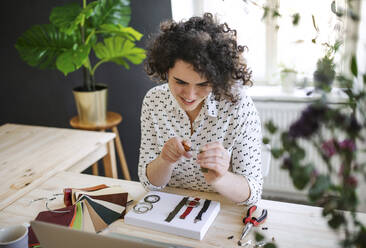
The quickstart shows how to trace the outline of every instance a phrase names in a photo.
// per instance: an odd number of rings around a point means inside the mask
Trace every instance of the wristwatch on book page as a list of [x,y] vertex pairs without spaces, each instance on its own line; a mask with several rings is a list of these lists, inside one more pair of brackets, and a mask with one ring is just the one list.
[[184,212],[180,217],[180,219],[185,219],[185,217],[189,215],[189,214],[192,210],[194,208],[199,206],[200,204],[200,198],[193,198],[195,199],[191,201],[187,201],[186,204],[187,206],[188,204],[188,206]]

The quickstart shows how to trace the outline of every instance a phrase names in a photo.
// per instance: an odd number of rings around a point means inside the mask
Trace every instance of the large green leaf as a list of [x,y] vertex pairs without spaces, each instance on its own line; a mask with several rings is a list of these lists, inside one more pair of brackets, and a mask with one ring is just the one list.
[[350,68],[353,75],[353,76],[357,77],[358,75],[358,69],[356,57],[354,54],[351,59],[351,68]]
[[81,22],[81,18],[79,16],[82,10],[82,8],[79,4],[75,3],[70,3],[63,6],[56,7],[52,9],[50,16],[50,22],[60,29],[60,31],[69,34],[73,33],[77,28],[78,24]]
[[58,57],[56,62],[57,68],[65,74],[65,76],[69,73],[74,71],[80,68],[88,57],[90,50],[90,46],[82,45],[75,49],[71,49],[63,53]]
[[313,184],[309,190],[308,196],[310,200],[314,202],[321,198],[324,193],[328,190],[331,185],[331,181],[329,177],[330,176],[323,175],[319,175],[321,176],[318,176],[314,184]]
[[112,24],[104,24],[100,25],[100,32],[104,33],[111,34],[123,37],[128,39],[132,41],[140,40],[141,39],[143,35],[139,32],[131,27],[124,27],[121,25],[120,24],[116,25]]
[[95,5],[93,16],[92,15],[93,27],[97,27],[103,24],[116,24],[114,25],[120,24],[125,27],[127,27],[129,23],[131,14],[130,5],[130,0],[100,0],[96,6]]
[[278,128],[276,126],[273,122],[274,121],[270,120],[269,121],[265,123],[265,127],[270,133],[271,134],[275,134]]
[[277,159],[281,157],[283,155],[284,151],[283,149],[277,148],[272,148],[271,151],[272,156]]
[[60,7],[55,7],[52,11],[50,17],[50,22],[59,28],[61,32],[64,32],[71,35],[74,31],[79,31],[78,25],[84,26],[85,19],[89,18],[93,14],[94,8],[97,4],[97,2],[91,2],[84,8],[75,3],[68,4]]
[[31,66],[42,68],[56,68],[56,60],[59,55],[72,48],[76,41],[76,37],[72,37],[60,32],[56,27],[50,24],[43,25],[35,25],[29,29],[19,37],[17,41],[15,46],[20,55],[23,60]]
[[104,61],[112,61],[118,64],[120,64],[129,69],[128,65],[125,60],[127,60],[134,64],[139,64],[146,58],[145,50],[141,48],[135,47],[135,44],[129,40],[121,37],[116,36],[114,37],[108,38],[104,40],[104,44],[100,42],[95,45],[94,48],[95,53],[98,58]]
[[313,170],[313,166],[309,165],[305,165],[307,166],[299,166],[293,169],[292,171],[292,175],[291,175],[293,183],[296,189],[302,190],[307,186],[310,181],[310,177]]

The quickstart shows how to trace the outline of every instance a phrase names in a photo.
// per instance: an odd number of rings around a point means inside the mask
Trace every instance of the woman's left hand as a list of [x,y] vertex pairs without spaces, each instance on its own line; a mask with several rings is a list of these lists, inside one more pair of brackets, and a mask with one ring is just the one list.
[[230,163],[230,156],[229,152],[225,149],[221,143],[217,142],[213,142],[205,145],[201,148],[201,152],[197,156],[197,163],[203,168],[207,168],[208,172],[204,174],[205,178],[208,183],[213,185],[216,181],[223,177],[228,171]]

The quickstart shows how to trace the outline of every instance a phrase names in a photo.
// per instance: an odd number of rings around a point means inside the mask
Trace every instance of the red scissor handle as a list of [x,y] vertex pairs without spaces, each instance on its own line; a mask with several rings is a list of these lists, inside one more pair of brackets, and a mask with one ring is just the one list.
[[248,209],[247,215],[243,220],[244,224],[251,223],[255,226],[257,226],[261,224],[265,221],[266,218],[268,213],[266,209],[263,209],[261,214],[260,217],[256,218],[257,217],[252,217],[253,213],[256,211],[257,207],[255,204]]

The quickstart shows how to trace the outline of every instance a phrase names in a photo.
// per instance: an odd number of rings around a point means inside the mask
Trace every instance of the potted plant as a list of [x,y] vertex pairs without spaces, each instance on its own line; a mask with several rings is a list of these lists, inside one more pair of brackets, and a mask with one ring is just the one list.
[[327,92],[330,92],[332,84],[335,78],[336,74],[335,69],[335,65],[332,57],[325,55],[324,57],[320,58],[317,62],[316,70],[315,70],[313,74],[314,84],[315,88],[323,90]]
[[325,47],[326,51],[324,56],[317,60],[316,69],[313,74],[314,84],[314,85],[316,89],[321,91],[330,92],[332,87],[333,81],[334,81],[336,77],[336,73],[335,68],[336,66],[334,62],[334,56],[337,52],[343,43],[341,40],[337,40],[333,45],[327,43],[321,44]]
[[294,86],[296,82],[297,78],[297,72],[295,69],[284,67],[280,72],[280,76],[282,89],[284,92],[291,93],[294,91]]
[[[50,14],[50,24],[34,25],[19,37],[15,46],[22,59],[31,66],[40,68],[57,69],[66,75],[82,68],[83,72],[83,85],[73,89],[80,121],[84,124],[101,124],[105,122],[107,109],[107,86],[95,82],[94,77],[96,69],[104,62],[113,62],[129,69],[129,62],[133,64],[141,64],[145,57],[145,50],[135,46],[135,42],[141,39],[142,34],[128,26],[131,12],[129,0],[100,0],[89,2],[83,0],[81,5],[77,3],[70,3],[63,6],[55,7]],[[96,63],[92,65],[91,56],[96,56]]]
[[[341,240],[340,245],[344,247],[365,247],[366,241],[366,225],[362,222],[357,213],[361,204],[365,204],[364,194],[359,188],[366,183],[366,165],[365,161],[366,151],[365,147],[366,133],[366,89],[354,90],[354,84],[361,80],[362,85],[366,85],[366,74],[358,71],[356,56],[352,56],[350,67],[351,75],[342,75],[337,77],[347,97],[346,102],[337,106],[331,106],[327,100],[327,95],[331,86],[321,87],[317,90],[324,96],[308,105],[302,112],[299,118],[293,122],[287,130],[281,130],[273,122],[269,121],[265,125],[271,137],[280,137],[279,142],[271,148],[271,152],[274,158],[281,160],[281,168],[287,170],[295,187],[300,190],[306,190],[310,202],[323,208],[322,214],[327,221],[329,226],[340,234]],[[314,161],[307,160],[306,144],[313,146],[323,162],[324,170],[319,170]],[[265,137],[262,141],[266,144],[270,142],[270,137]]]

